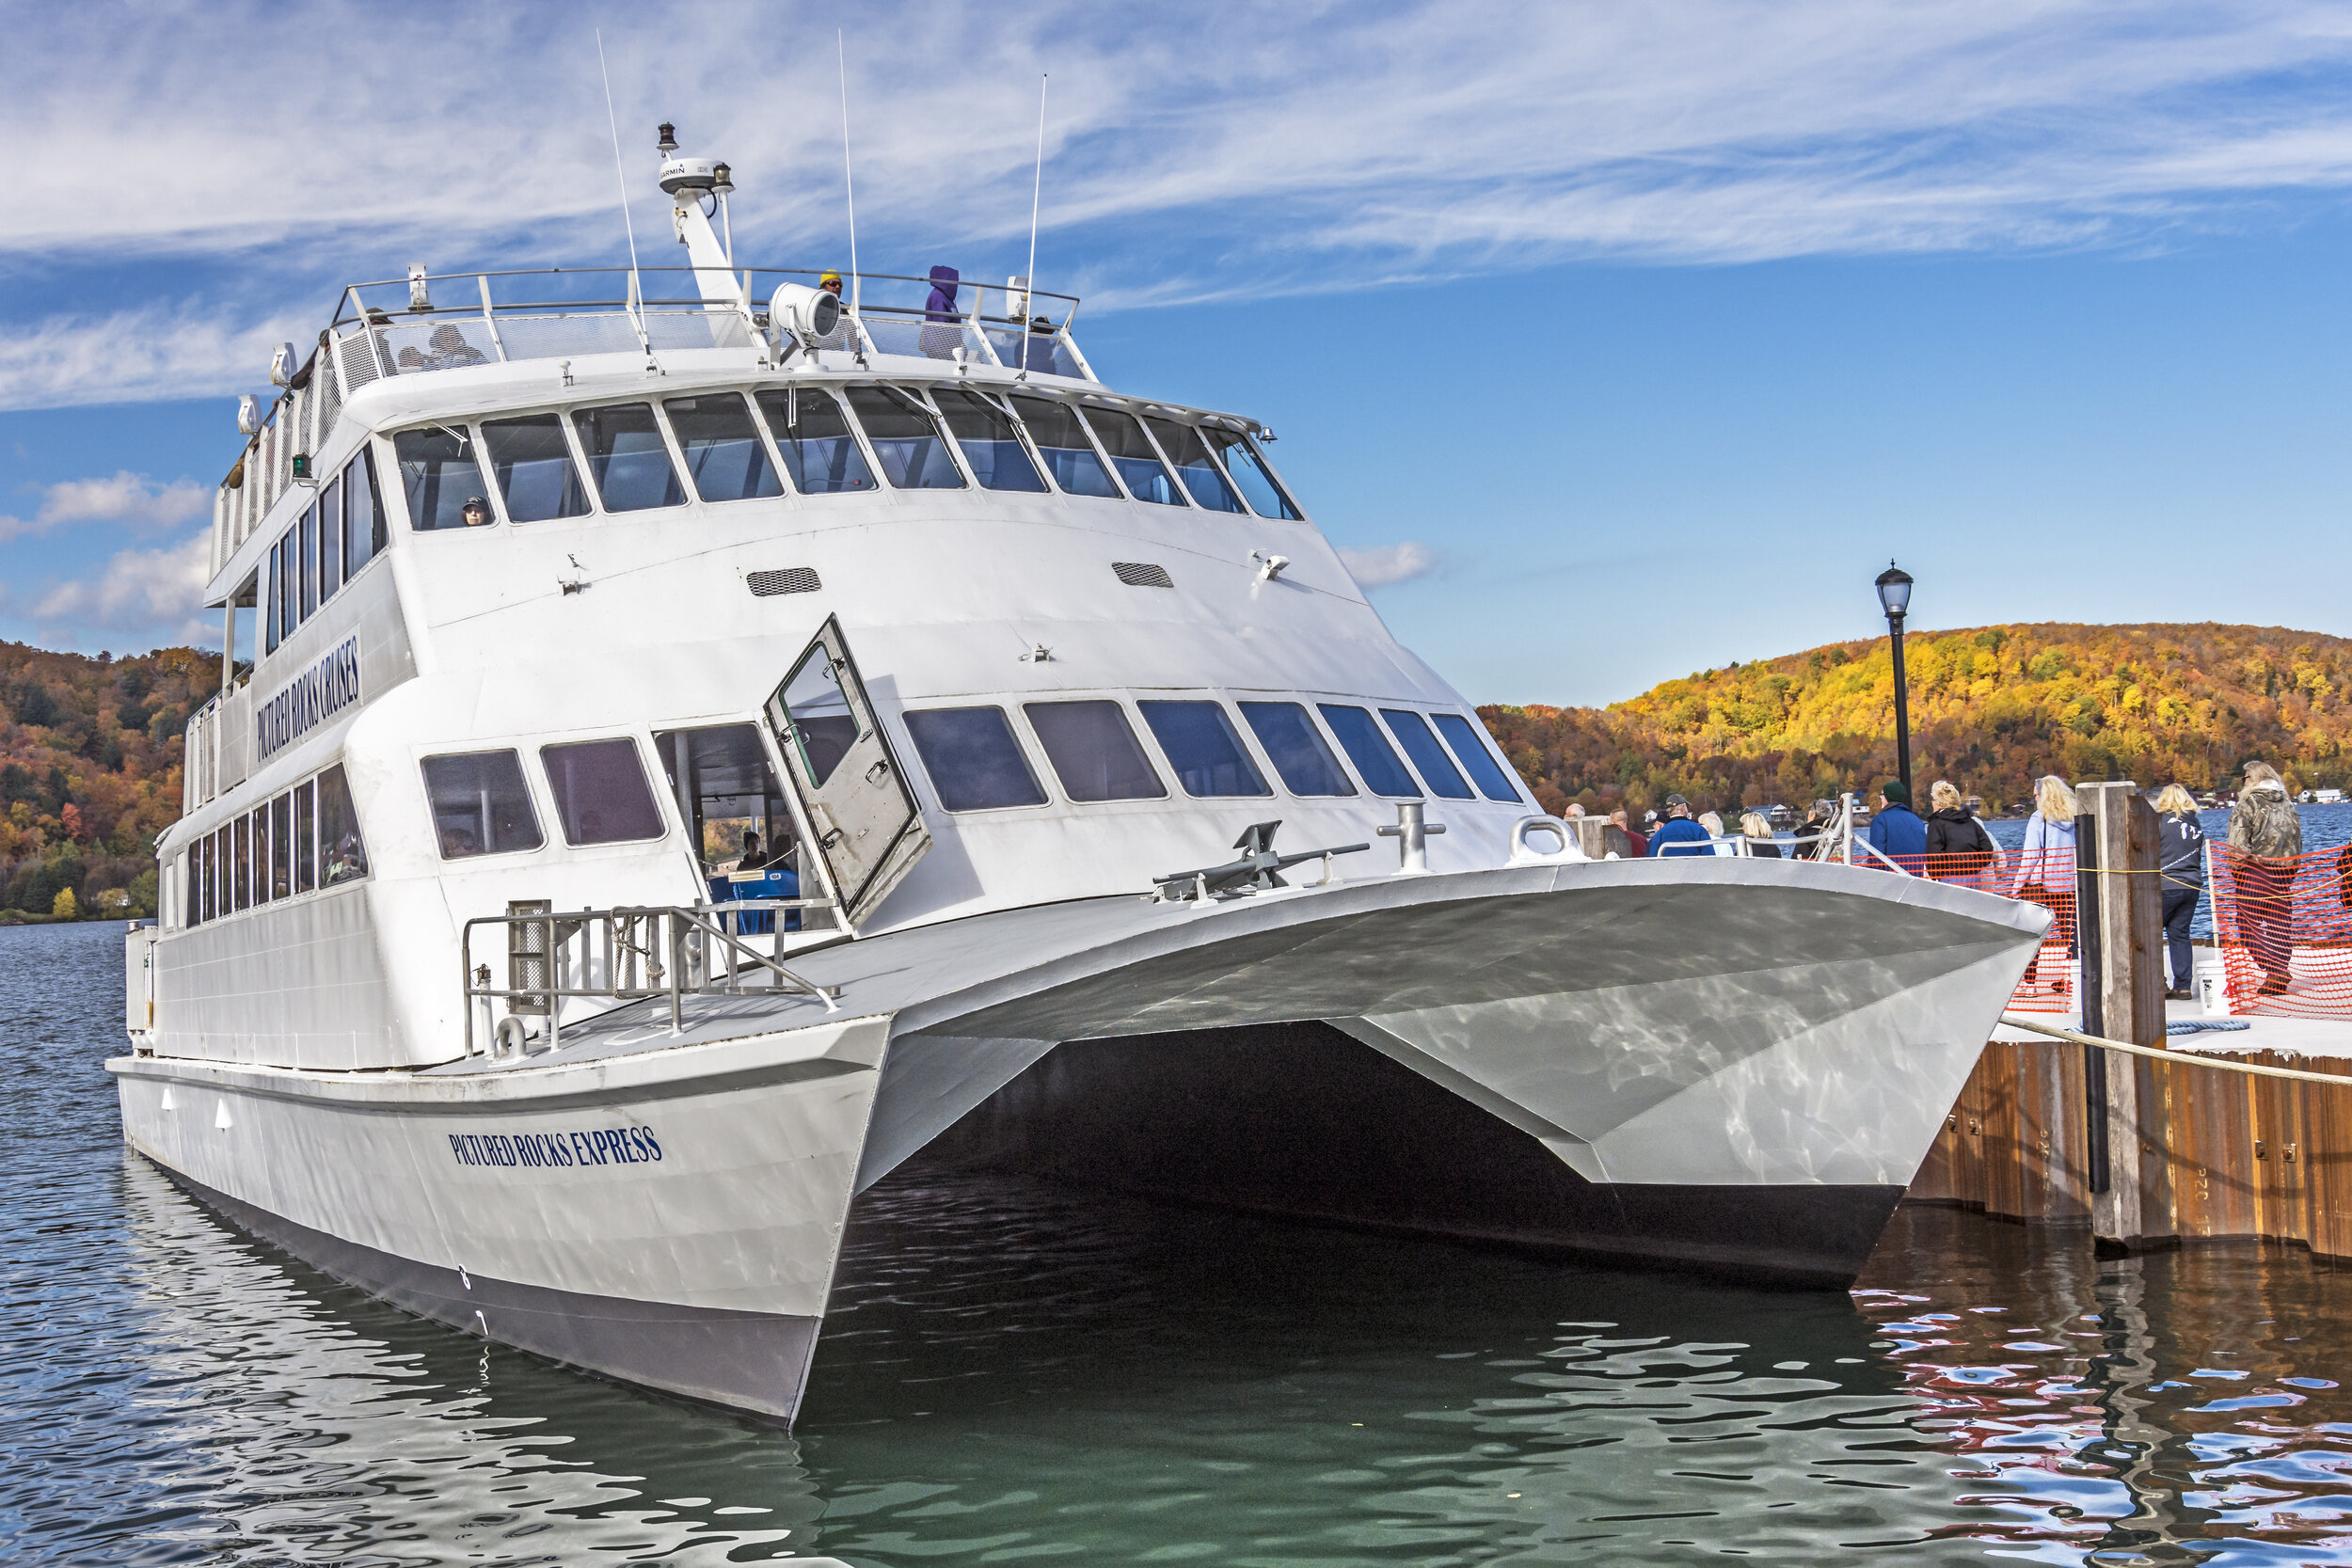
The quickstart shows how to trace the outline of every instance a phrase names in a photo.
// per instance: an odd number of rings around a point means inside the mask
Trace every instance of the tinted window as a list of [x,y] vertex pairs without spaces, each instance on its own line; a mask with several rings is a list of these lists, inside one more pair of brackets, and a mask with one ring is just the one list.
[[200,889],[201,879],[201,842],[192,846],[186,854],[180,858],[179,864],[184,896],[183,927],[194,927],[202,922]]
[[230,826],[230,864],[227,895],[233,910],[242,911],[251,905],[250,856],[251,850],[250,822],[248,816],[241,816]]
[[317,545],[318,524],[317,508],[314,504],[303,514],[296,533],[298,557],[297,571],[299,581],[299,618],[306,621],[315,610],[319,602],[317,570]]
[[280,576],[283,553],[282,540],[271,549],[264,590],[265,614],[265,630],[264,652],[274,652],[280,640],[280,611],[281,591]]
[[441,856],[444,860],[538,847],[544,840],[525,787],[516,752],[503,751],[427,757],[421,765]]
[[662,836],[664,827],[632,739],[612,739],[542,747],[541,758],[567,844],[574,846],[650,839]]
[[320,515],[319,551],[320,557],[320,599],[323,603],[340,589],[343,579],[342,552],[342,489],[339,480],[326,485],[319,504]]
[[388,540],[381,497],[375,483],[372,451],[364,449],[346,467],[342,479],[345,489],[345,576],[352,577],[382,549]]
[[485,421],[481,428],[482,438],[510,521],[522,522],[586,515],[592,510],[556,414],[548,414]]
[[809,649],[784,685],[782,699],[793,730],[793,737],[801,762],[812,785],[822,787],[851,745],[864,735],[858,717],[840,684],[839,673],[822,642]]
[[898,388],[852,388],[846,392],[887,480],[898,489],[962,487],[964,482],[947,451],[931,413],[917,401]]
[[1303,521],[1303,515],[1274,479],[1252,442],[1239,433],[1214,426],[1202,426],[1199,434],[1222,461],[1228,473],[1256,514],[1270,518]]
[[1120,705],[1110,700],[1030,703],[1024,709],[1070,800],[1082,802],[1166,797],[1166,789],[1144,753]]
[[464,528],[463,509],[469,499],[486,499],[486,486],[475,459],[470,436],[462,428],[437,427],[399,433],[393,439],[412,528],[419,531]]
[[216,917],[216,834],[207,834],[197,847],[200,851],[201,864],[201,896],[200,920],[208,921]]
[[1376,795],[1402,798],[1419,798],[1422,793],[1367,710],[1353,705],[1319,705],[1319,711],[1370,790]]
[[1179,782],[1189,795],[1200,797],[1269,796],[1270,790],[1246,751],[1221,704],[1206,701],[1143,701],[1137,705],[1176,771]]
[[278,564],[278,578],[281,636],[291,636],[299,625],[298,599],[295,577],[296,542],[299,530],[291,530],[279,542],[276,549]]
[[613,513],[683,505],[686,494],[663,442],[650,404],[626,404],[575,411],[573,416],[596,489],[607,511]]
[[306,781],[292,791],[294,806],[293,828],[294,845],[294,888],[298,894],[312,891],[317,885],[317,864],[315,851],[315,782]]
[[1238,706],[1288,788],[1299,796],[1353,796],[1357,791],[1301,705],[1291,703],[1243,703]]
[[1110,410],[1088,409],[1084,415],[1131,494],[1138,499],[1174,505],[1184,504],[1175,483],[1134,416]]
[[1432,714],[1432,721],[1486,798],[1500,801],[1518,801],[1522,799],[1482,738],[1478,727],[1459,713]]
[[1050,399],[1018,396],[1009,400],[1060,490],[1070,494],[1120,499],[1120,492],[1089,437],[1074,407]]
[[1432,793],[1447,799],[1472,799],[1472,792],[1420,714],[1409,710],[1382,709],[1381,716]]
[[356,810],[342,766],[337,765],[326,769],[318,778],[319,841],[323,864],[322,884],[327,886],[367,876],[368,862]]
[[272,899],[284,898],[293,894],[293,852],[294,798],[290,791],[277,799],[272,811]]
[[780,496],[782,484],[755,427],[747,403],[739,393],[666,400],[664,405],[698,497],[706,502]]
[[757,402],[777,442],[794,486],[803,494],[818,495],[873,490],[877,483],[838,402],[828,392],[792,388],[757,393]]
[[993,706],[910,711],[904,716],[910,734],[946,809],[959,811],[1037,805],[1047,799],[1018,745],[1003,710]]
[[1208,450],[1195,427],[1154,417],[1147,421],[1196,503],[1206,509],[1238,514],[1247,510],[1209,456]]
[[1043,492],[1046,486],[1023,444],[1013,420],[990,400],[959,387],[938,388],[933,394],[948,428],[956,439],[981,487],[995,490]]

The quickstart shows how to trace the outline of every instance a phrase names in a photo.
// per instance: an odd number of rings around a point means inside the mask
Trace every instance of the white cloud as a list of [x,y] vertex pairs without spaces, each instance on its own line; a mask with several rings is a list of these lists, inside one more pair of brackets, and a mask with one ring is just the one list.
[[49,533],[60,527],[88,523],[112,524],[142,531],[174,529],[210,514],[212,496],[204,487],[185,479],[162,486],[143,476],[120,469],[113,477],[59,482],[47,486],[42,504],[30,519],[0,514],[0,544],[21,537]]
[[[241,391],[263,386],[275,343],[312,336],[322,322],[283,310],[280,299],[257,302],[157,305],[99,316],[57,316],[0,325],[0,410],[140,402]],[[278,312],[255,321],[262,307]]]
[[218,628],[187,614],[190,605],[200,603],[210,566],[210,532],[201,531],[176,545],[149,549],[127,549],[117,553],[93,576],[58,582],[40,594],[23,614],[39,628],[45,645],[61,646],[89,640],[86,634],[100,631],[150,635],[158,645],[218,637]]
[[1410,541],[1364,548],[1341,548],[1337,553],[1360,587],[1369,589],[1398,584],[1422,576],[1434,569],[1438,562],[1434,552],[1422,544]]

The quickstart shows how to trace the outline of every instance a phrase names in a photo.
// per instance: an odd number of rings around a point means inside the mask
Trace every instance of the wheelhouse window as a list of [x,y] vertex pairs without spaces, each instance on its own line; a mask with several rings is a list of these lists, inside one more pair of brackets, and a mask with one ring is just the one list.
[[1135,416],[1123,412],[1089,407],[1083,414],[1127,489],[1136,499],[1178,506],[1184,504],[1176,485]]
[[935,402],[980,486],[992,490],[1043,493],[1047,487],[1020,438],[1019,430],[1011,417],[988,397],[961,387],[944,387],[934,389]]
[[1381,709],[1381,717],[1432,793],[1445,799],[1472,800],[1474,794],[1457,770],[1420,713],[1409,710]]
[[989,706],[907,711],[905,717],[909,733],[946,810],[959,812],[1040,805],[1047,800],[1001,708]]
[[1253,442],[1243,434],[1215,425],[1203,425],[1198,433],[1223,464],[1229,476],[1256,514],[1264,517],[1284,520],[1303,520],[1303,515],[1273,476]]
[[344,467],[342,480],[345,495],[344,523],[345,531],[344,556],[346,579],[354,576],[384,548],[388,541],[385,515],[372,451],[364,447]]
[[1366,708],[1352,705],[1326,704],[1318,705],[1319,711],[1369,789],[1375,795],[1396,798],[1420,799],[1421,791]]
[[[471,436],[463,427],[436,426],[396,434],[394,445],[412,529],[420,532],[467,527],[467,501],[485,501],[487,487],[476,458]],[[477,525],[492,521],[485,510],[477,515]]]
[[1294,794],[1304,797],[1341,797],[1356,795],[1357,790],[1301,704],[1292,703],[1243,702],[1237,705],[1288,789]]
[[1523,800],[1505,773],[1479,735],[1479,727],[1459,713],[1439,713],[1429,716],[1483,795],[1491,800],[1516,802]]
[[782,484],[755,425],[748,404],[739,393],[668,399],[663,404],[699,499],[707,503],[781,496]]
[[904,489],[963,487],[964,483],[940,434],[937,422],[928,406],[899,388],[889,387],[849,388],[846,395],[887,479],[894,487]]
[[1141,701],[1136,705],[1160,744],[1186,794],[1199,798],[1262,797],[1272,793],[1245,748],[1223,706],[1215,701]]
[[1016,395],[1009,400],[1057,484],[1065,494],[1120,499],[1120,492],[1096,451],[1075,408],[1054,399]]
[[1027,703],[1025,712],[1070,800],[1081,802],[1165,798],[1168,792],[1141,748],[1120,705],[1109,699]]
[[1247,510],[1213,461],[1197,427],[1156,417],[1145,420],[1174,466],[1193,500],[1204,509],[1237,514]]
[[327,886],[366,877],[369,864],[358,816],[342,765],[337,764],[324,770],[318,777],[318,839],[322,863],[322,886]]
[[481,427],[482,439],[510,522],[530,522],[582,515],[592,510],[557,415],[550,413],[485,421]]
[[666,832],[633,740],[618,738],[542,747],[540,755],[566,843],[573,847],[659,838]]
[[510,750],[426,757],[421,766],[441,857],[446,860],[538,848],[545,842],[522,777],[517,752]]
[[838,400],[821,389],[794,388],[777,391],[759,391],[755,400],[776,439],[793,486],[804,496],[872,491],[878,486]]
[[616,513],[681,506],[686,499],[683,485],[672,462],[650,404],[633,403],[576,410],[571,416],[605,511]]
[[344,579],[342,553],[343,534],[343,496],[342,484],[339,479],[326,483],[319,502],[320,603],[324,603],[339,590]]

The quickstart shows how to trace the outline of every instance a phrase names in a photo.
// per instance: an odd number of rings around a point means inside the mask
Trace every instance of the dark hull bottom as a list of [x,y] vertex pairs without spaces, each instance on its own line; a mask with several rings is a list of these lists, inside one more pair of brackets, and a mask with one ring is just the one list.
[[936,1139],[919,1159],[1011,1168],[1044,1177],[1391,1232],[1435,1235],[1526,1250],[1698,1272],[1752,1282],[1845,1290],[1852,1283],[1904,1192],[1900,1186],[1592,1184],[1532,1137],[1327,1024],[1311,1022],[1071,1042],[1059,1046]]
[[299,1225],[213,1189],[151,1159],[167,1179],[243,1229],[344,1282],[419,1316],[603,1375],[788,1424],[801,1396],[819,1323],[813,1318],[750,1313],[601,1296],[504,1281],[406,1259]]

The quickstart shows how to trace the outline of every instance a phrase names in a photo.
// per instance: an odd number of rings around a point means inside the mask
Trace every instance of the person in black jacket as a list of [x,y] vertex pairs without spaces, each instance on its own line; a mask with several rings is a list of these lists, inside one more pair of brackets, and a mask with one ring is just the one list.
[[1985,827],[1967,810],[1956,787],[1947,781],[1938,779],[1931,787],[1931,811],[1927,822],[1928,873],[1941,879],[1963,880],[1979,876],[1994,860],[1997,850]]
[[2190,929],[2204,886],[2204,837],[2196,801],[2185,787],[2175,783],[2165,787],[2153,801],[2159,826],[2159,874],[2162,892],[2162,921],[2168,943],[2171,973],[2168,1000],[2190,1000],[2193,977]]

